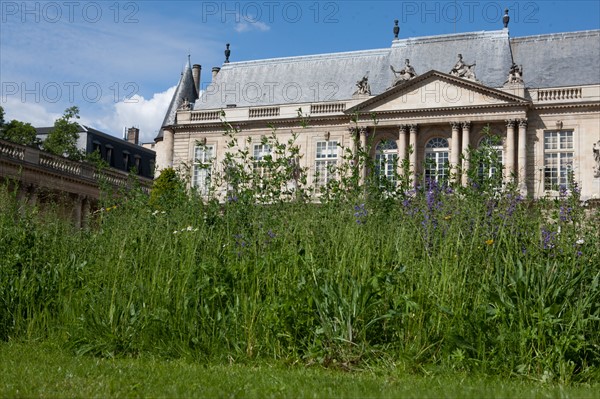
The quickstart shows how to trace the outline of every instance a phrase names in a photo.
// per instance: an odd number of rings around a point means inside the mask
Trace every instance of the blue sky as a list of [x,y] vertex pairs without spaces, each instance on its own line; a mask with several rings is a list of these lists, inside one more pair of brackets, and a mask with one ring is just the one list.
[[80,106],[82,122],[119,137],[125,126],[139,126],[144,141],[151,141],[160,127],[164,113],[189,53],[192,63],[202,64],[202,82],[209,83],[211,67],[222,65],[225,43],[231,43],[231,61],[248,60],[390,47],[394,18],[399,20],[400,38],[501,29],[503,10],[508,7],[511,20],[509,25],[510,35],[514,37],[561,32],[600,29],[600,2],[596,0],[582,1],[308,1],[151,1],[76,1],[28,2],[3,0],[0,4],[0,105],[5,108],[7,119],[19,119],[37,126],[49,126],[68,106]]

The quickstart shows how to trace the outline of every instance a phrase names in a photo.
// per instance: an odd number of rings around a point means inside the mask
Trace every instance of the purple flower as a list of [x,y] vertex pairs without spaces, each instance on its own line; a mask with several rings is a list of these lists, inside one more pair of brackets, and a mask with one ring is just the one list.
[[354,216],[356,219],[356,223],[359,224],[364,224],[368,215],[368,212],[366,208],[364,203],[361,203],[363,204],[353,206],[355,211]]
[[555,244],[554,243],[557,233],[552,231],[546,230],[544,227],[542,230],[542,248],[545,249],[550,249],[554,248]]

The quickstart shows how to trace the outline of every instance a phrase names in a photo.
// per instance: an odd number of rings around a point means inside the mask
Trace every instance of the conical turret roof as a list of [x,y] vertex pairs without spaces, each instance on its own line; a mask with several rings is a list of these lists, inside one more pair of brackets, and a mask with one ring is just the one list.
[[178,108],[179,110],[186,99],[191,106],[199,96],[194,80],[190,60],[188,55],[188,60],[184,69],[181,75],[181,77],[168,108],[159,133],[155,139],[156,142],[163,139],[163,128],[176,124],[176,115]]

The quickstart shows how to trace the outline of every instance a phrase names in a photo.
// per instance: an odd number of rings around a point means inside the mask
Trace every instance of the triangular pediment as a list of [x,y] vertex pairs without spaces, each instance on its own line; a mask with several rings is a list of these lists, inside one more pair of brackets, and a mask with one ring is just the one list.
[[465,107],[475,107],[514,104],[523,104],[528,103],[527,99],[492,88],[483,85],[477,82],[456,77],[433,70],[393,87],[378,95],[349,108],[345,113],[366,112],[383,112]]

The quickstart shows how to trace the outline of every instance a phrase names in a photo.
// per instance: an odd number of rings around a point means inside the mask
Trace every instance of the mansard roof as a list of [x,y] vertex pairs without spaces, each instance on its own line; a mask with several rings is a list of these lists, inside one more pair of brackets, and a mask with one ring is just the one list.
[[466,63],[477,63],[475,70],[478,80],[487,86],[500,87],[505,81],[512,61],[507,30],[499,31],[465,33],[394,40],[390,48],[295,57],[291,57],[229,63],[223,65],[217,76],[213,90],[207,90],[195,105],[195,109],[219,109],[231,104],[238,106],[263,106],[277,104],[347,100],[351,98],[356,89],[355,83],[368,73],[370,89],[374,95],[382,93],[392,85],[394,77],[389,65],[400,69],[407,58],[419,74],[431,70],[450,71],[456,63],[458,54],[462,54]]
[[523,78],[527,87],[537,88],[595,84],[600,83],[600,30],[590,30],[577,32],[561,33],[515,38],[511,39],[511,48],[515,63],[523,66]]
[[[176,113],[185,98],[192,102],[195,98],[194,110],[223,109],[233,105],[238,107],[259,106],[351,100],[356,89],[356,83],[366,74],[372,95],[377,96],[389,90],[395,78],[389,66],[401,69],[407,58],[418,74],[425,74],[429,71],[439,71],[446,75],[454,66],[460,53],[466,64],[476,63],[474,70],[479,84],[492,88],[502,87],[508,78],[508,73],[513,62],[523,67],[523,76],[526,87],[536,88],[555,87],[600,83],[600,30],[552,34],[514,38],[510,38],[508,29],[441,35],[393,40],[390,48],[224,63],[210,87],[198,99],[189,62],[180,80],[162,125],[167,126],[176,124]],[[162,139],[162,129],[156,139]]]

